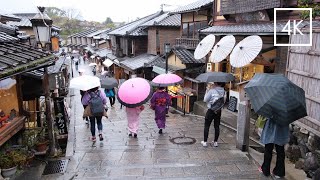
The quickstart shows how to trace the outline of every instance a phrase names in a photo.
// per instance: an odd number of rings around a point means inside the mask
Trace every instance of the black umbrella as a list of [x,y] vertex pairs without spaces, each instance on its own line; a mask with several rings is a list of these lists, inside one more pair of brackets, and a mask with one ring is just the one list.
[[111,89],[118,86],[118,82],[115,78],[109,77],[104,77],[100,79],[101,83],[101,87],[107,89]]
[[286,125],[291,123],[296,120],[306,116],[307,114],[306,109],[305,94],[304,90],[293,83],[291,81],[281,74],[269,74],[266,73],[262,74],[256,74],[245,87],[245,90],[249,97],[252,105],[256,113],[272,119],[277,123],[281,125]]
[[203,73],[196,77],[196,80],[199,80],[201,82],[229,82],[234,80],[235,78],[232,74],[223,72],[206,72],[208,73]]

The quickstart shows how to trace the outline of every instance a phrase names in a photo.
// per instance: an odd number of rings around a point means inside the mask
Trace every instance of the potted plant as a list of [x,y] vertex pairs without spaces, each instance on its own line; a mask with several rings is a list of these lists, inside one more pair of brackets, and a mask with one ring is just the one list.
[[20,166],[24,165],[26,162],[26,155],[24,155],[21,151],[17,150],[10,150],[12,151],[2,152],[0,155],[0,161],[1,173],[3,177],[9,177],[15,174],[17,170],[17,167]]
[[48,139],[47,141],[44,131],[44,127],[38,134],[36,139],[37,139],[36,143],[35,144],[37,153],[38,152],[45,152],[47,150],[48,144]]

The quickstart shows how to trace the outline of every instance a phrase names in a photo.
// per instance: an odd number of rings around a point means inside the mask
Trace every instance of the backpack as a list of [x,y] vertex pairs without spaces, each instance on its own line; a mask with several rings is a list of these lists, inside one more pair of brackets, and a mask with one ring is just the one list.
[[90,95],[91,97],[89,103],[92,115],[95,116],[102,116],[104,112],[104,106],[102,98],[100,96],[100,91],[95,92],[91,92]]
[[218,94],[222,97],[220,97],[212,103],[211,104],[211,108],[209,108],[215,112],[215,113],[221,109],[222,109],[225,103],[224,96],[225,91],[222,96],[221,93],[220,95],[218,91],[217,90]]

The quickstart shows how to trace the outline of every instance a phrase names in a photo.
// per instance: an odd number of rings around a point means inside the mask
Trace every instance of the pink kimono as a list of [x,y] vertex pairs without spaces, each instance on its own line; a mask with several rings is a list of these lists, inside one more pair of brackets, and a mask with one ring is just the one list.
[[139,121],[140,121],[139,117],[140,113],[144,110],[144,106],[142,105],[143,106],[139,106],[134,108],[130,108],[126,107],[126,111],[128,123],[128,128],[130,132],[130,133],[134,133],[137,134],[137,132],[139,125]]

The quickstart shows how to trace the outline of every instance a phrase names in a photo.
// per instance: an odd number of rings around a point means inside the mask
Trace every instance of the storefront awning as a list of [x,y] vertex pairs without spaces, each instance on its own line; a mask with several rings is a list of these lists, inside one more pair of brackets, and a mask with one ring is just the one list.
[[[158,74],[165,74],[166,72],[167,71],[163,68],[157,66],[153,66],[153,67],[152,71]],[[170,71],[168,71],[168,73],[173,73]]]
[[104,66],[109,67],[113,64],[113,61],[109,59],[106,59],[103,63]]

